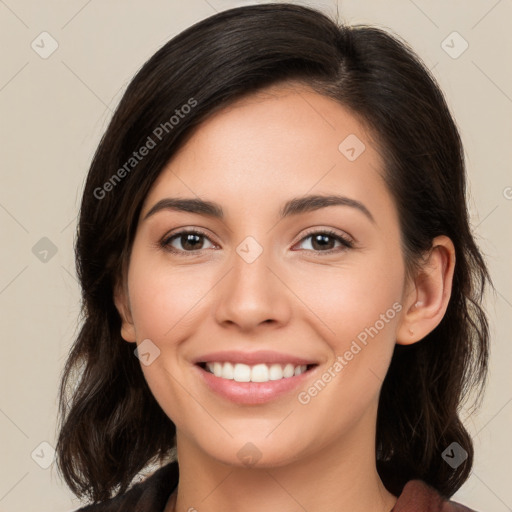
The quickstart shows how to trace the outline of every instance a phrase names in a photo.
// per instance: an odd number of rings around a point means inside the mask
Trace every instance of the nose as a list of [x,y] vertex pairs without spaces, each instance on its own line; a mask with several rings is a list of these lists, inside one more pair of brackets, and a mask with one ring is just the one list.
[[291,315],[291,302],[293,295],[287,287],[285,281],[273,268],[268,256],[269,251],[265,251],[254,261],[249,263],[237,254],[234,254],[232,268],[216,288],[218,296],[216,303],[215,318],[220,326],[236,328],[240,331],[249,332],[261,326],[267,326],[282,327],[289,322]]

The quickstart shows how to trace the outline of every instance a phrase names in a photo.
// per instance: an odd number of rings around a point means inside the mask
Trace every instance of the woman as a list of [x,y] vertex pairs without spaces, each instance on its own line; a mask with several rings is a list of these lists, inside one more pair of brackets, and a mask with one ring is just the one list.
[[[469,476],[473,458],[472,442],[457,413],[466,393],[485,382],[488,351],[488,325],[479,301],[490,277],[470,231],[465,200],[465,172],[460,138],[440,90],[418,59],[403,43],[377,28],[340,26],[315,10],[288,4],[267,4],[224,11],[189,28],[165,45],[143,66],[129,86],[96,152],[85,186],[76,243],[77,267],[83,291],[84,323],[67,362],[61,387],[61,422],[57,450],[59,468],[71,489],[94,503],[80,510],[201,511],[409,511],[470,510],[448,500]],[[138,484],[136,476],[150,464],[163,467]]]

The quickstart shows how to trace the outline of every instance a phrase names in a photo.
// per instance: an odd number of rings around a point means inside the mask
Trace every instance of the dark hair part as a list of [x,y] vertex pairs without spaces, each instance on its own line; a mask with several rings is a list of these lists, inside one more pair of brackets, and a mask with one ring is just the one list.
[[[490,276],[470,231],[465,196],[465,172],[461,139],[442,94],[426,68],[404,43],[378,28],[340,25],[314,9],[288,4],[265,4],[227,10],[204,20],[177,35],[145,63],[128,87],[95,154],[85,185],[75,246],[77,269],[82,289],[83,324],[64,368],[60,391],[60,417],[57,457],[58,467],[73,492],[99,502],[126,491],[134,477],[152,461],[164,459],[175,445],[175,426],[155,400],[145,380],[132,346],[120,336],[121,320],[113,301],[113,287],[123,277],[144,199],[162,169],[186,139],[207,116],[241,96],[282,81],[299,81],[345,105],[366,124],[377,141],[385,162],[385,178],[399,210],[405,260],[410,268],[431,248],[433,238],[444,234],[453,241],[457,257],[451,300],[441,324],[423,340],[410,346],[397,346],[381,391],[377,422],[376,450],[379,474],[387,488],[397,496],[408,479],[421,478],[449,498],[469,476],[473,459],[472,441],[459,418],[459,408],[472,389],[483,390],[488,358],[488,323],[480,304]],[[155,148],[111,186],[105,186],[152,134],[186,104],[194,106],[165,132]],[[466,461],[454,470],[440,456],[452,442],[457,442],[469,453]]]

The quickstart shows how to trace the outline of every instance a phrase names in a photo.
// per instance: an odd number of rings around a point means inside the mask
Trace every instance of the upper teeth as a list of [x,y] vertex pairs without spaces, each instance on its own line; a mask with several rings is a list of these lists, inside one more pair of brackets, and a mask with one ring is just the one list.
[[233,364],[229,362],[208,362],[205,367],[216,376],[226,379],[234,380],[238,382],[266,382],[270,380],[278,380],[291,377],[295,375],[300,375],[306,371],[308,365],[301,365],[295,366],[289,363],[285,365],[277,364],[258,364],[251,366],[240,363]]

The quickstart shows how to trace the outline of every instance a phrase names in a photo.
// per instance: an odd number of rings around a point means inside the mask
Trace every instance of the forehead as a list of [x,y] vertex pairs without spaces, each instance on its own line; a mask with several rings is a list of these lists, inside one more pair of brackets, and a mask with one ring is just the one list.
[[233,207],[258,211],[265,205],[281,202],[286,197],[304,195],[310,193],[338,193],[375,203],[379,196],[389,195],[382,177],[383,166],[378,147],[365,127],[348,109],[334,100],[317,93],[306,86],[285,84],[270,87],[232,103],[212,115],[200,125],[163,170],[146,198],[143,214],[158,200],[167,195],[178,197],[205,196],[219,202],[230,203]]

